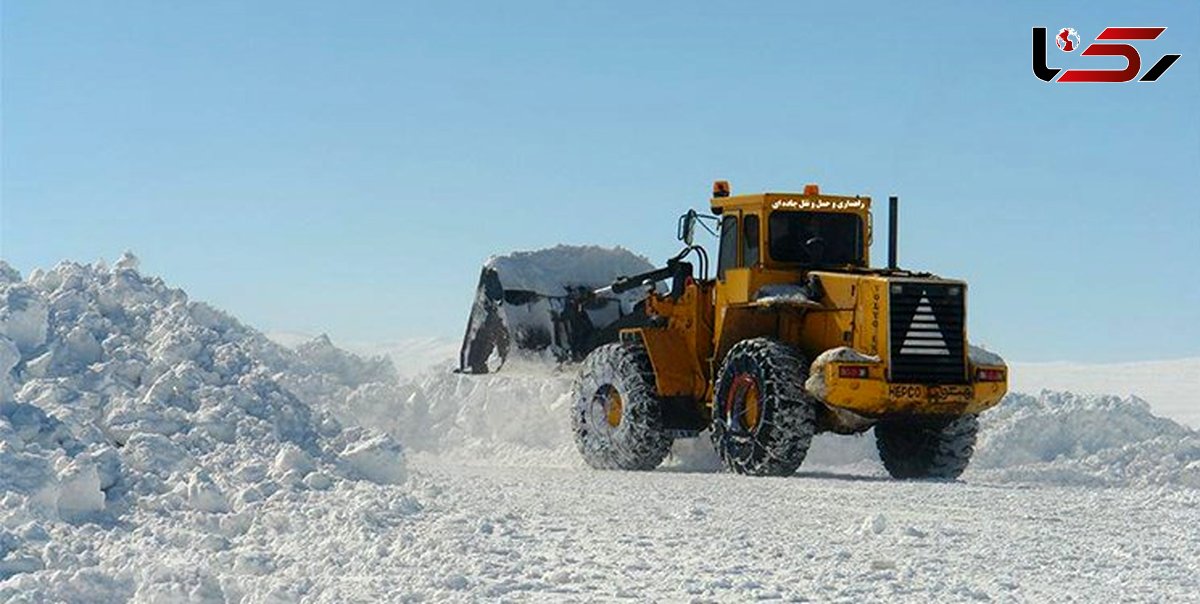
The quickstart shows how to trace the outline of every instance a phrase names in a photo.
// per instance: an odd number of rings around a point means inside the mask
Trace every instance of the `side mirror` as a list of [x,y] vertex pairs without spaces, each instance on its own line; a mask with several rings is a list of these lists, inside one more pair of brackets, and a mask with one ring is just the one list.
[[677,238],[689,246],[693,246],[694,236],[694,232],[698,216],[696,210],[689,210],[688,212],[680,216],[677,227]]

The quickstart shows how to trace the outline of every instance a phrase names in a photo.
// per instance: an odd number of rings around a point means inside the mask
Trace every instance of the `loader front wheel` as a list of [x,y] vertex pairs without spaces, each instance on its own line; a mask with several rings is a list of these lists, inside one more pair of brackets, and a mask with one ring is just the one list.
[[642,346],[613,343],[597,347],[583,361],[572,389],[572,426],[577,447],[586,462],[597,469],[651,470],[657,467],[670,451],[672,440],[663,430],[660,403],[654,394],[654,376],[647,353]]
[[916,479],[923,478],[951,480],[960,476],[967,466],[973,453],[978,427],[977,416],[968,415],[948,420],[885,420],[876,425],[874,429],[880,458],[891,476],[900,479]]
[[738,343],[727,354],[718,377],[714,395],[712,437],[714,445],[726,468],[740,474],[776,476],[792,475],[804,460],[816,428],[816,401],[802,388],[808,373],[807,363],[801,354],[792,347],[768,338],[753,338]]

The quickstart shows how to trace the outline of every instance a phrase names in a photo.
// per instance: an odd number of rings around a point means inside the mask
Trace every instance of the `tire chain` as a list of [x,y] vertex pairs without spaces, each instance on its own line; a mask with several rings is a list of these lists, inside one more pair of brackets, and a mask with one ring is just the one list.
[[[670,451],[672,440],[663,430],[659,402],[652,391],[655,380],[648,354],[643,347],[612,343],[594,349],[584,361],[572,388],[572,426],[577,448],[588,464],[598,469],[651,470],[660,465]],[[622,398],[623,410],[621,422],[616,428],[593,430],[587,421],[592,418],[590,408],[597,391],[605,385],[614,387]]]
[[[808,372],[806,363],[800,353],[791,347],[770,338],[755,338],[740,342],[729,351],[722,366],[719,379],[727,379],[728,365],[741,357],[748,357],[762,371],[760,390],[764,395],[764,405],[771,397],[779,401],[768,412],[764,411],[764,423],[760,423],[755,433],[744,436],[729,429],[724,423],[722,400],[714,400],[713,444],[727,469],[743,474],[782,476],[791,475],[802,463],[815,433],[816,401],[802,387]],[[738,444],[752,443],[750,459],[733,459],[724,439],[729,439]],[[724,384],[718,384],[715,393],[724,393]]]

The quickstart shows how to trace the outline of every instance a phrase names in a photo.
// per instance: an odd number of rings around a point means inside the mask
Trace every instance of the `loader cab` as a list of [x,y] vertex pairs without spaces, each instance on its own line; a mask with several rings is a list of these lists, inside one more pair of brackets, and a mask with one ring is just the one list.
[[821,195],[816,185],[807,185],[803,193],[769,193],[724,197],[714,196],[711,201],[713,213],[721,216],[717,274],[718,281],[725,284],[730,271],[758,269],[768,271],[844,270],[869,267],[869,248],[871,237],[870,198],[857,196],[853,197]]
[[[859,196],[822,195],[816,185],[806,185],[802,193],[768,193],[720,196],[720,188],[715,186],[710,208],[720,219],[719,244],[716,279],[713,289],[714,319],[714,363],[719,363],[732,344],[747,338],[768,334],[788,342],[843,342],[853,337],[853,313],[823,313],[823,320],[810,320],[806,310],[766,311],[757,301],[782,295],[777,292],[798,289],[801,297],[812,295],[834,301],[828,309],[853,308],[856,276],[836,279],[822,278],[820,291],[807,290],[810,270],[827,273],[851,273],[869,266],[869,248],[871,237],[870,198]],[[732,311],[737,319],[725,320]]]

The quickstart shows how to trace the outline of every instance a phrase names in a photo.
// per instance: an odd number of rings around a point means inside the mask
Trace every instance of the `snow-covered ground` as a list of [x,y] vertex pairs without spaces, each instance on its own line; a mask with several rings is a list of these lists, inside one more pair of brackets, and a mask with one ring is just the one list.
[[427,501],[426,512],[441,521],[440,543],[419,555],[401,554],[403,573],[413,591],[425,590],[435,599],[462,594],[472,599],[670,601],[1048,601],[1187,601],[1199,593],[1200,535],[1195,529],[1200,499],[1196,491],[1150,491],[1056,487],[1017,488],[1010,484],[968,480],[967,484],[900,483],[857,475],[803,471],[794,478],[754,480],[723,474],[658,472],[644,474],[563,469],[483,468],[422,464],[422,476],[445,489]]
[[1013,396],[984,416],[976,458],[959,483],[896,482],[883,477],[871,437],[819,437],[797,478],[757,479],[714,473],[714,457],[704,438],[678,442],[665,467],[650,473],[595,472],[583,467],[571,444],[566,412],[570,372],[513,359],[501,375],[463,376],[448,371],[458,341],[432,340],[371,359],[345,353],[326,338],[293,338],[288,348],[155,278],[141,276],[132,257],[112,267],[68,264],[24,278],[0,264],[0,601],[193,601],[220,602],[717,600],[873,601],[1187,601],[1200,591],[1200,433],[1156,414],[1139,398],[1050,392]]

